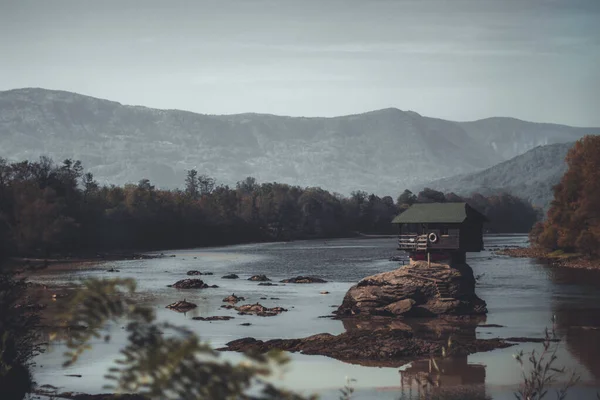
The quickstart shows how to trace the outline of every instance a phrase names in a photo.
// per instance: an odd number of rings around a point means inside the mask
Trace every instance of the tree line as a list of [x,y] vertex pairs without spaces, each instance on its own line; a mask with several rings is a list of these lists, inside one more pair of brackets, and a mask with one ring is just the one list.
[[279,183],[258,183],[252,176],[240,181],[233,187],[217,184],[215,179],[194,170],[188,171],[183,190],[160,190],[145,178],[135,184],[117,185],[99,185],[91,173],[85,172],[81,162],[69,159],[57,164],[46,156],[36,161],[9,162],[0,158],[0,245],[11,254],[44,256],[95,251],[134,249],[161,249],[231,244],[235,243],[351,236],[358,233],[394,234],[396,228],[390,223],[394,216],[415,202],[446,201],[468,201],[492,220],[487,229],[494,232],[528,232],[540,215],[528,202],[507,194],[488,197],[476,194],[466,198],[426,189],[415,195],[406,189],[395,201],[391,196],[381,197],[361,191],[352,192],[349,197],[314,187],[305,188]]

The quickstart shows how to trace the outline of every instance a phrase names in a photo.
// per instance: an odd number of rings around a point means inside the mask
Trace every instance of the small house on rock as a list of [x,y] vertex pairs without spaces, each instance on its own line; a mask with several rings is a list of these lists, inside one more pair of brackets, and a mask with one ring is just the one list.
[[486,217],[464,202],[459,203],[423,203],[415,204],[393,219],[392,223],[399,225],[399,232],[398,249],[408,252],[412,260],[436,260],[451,259],[453,263],[465,263],[466,252],[478,252],[483,250],[483,223],[489,220]]

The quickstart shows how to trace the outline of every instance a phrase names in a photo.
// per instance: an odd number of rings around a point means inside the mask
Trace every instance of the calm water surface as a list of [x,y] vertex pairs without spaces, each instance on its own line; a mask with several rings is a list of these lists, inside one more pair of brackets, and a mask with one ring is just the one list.
[[[165,251],[174,258],[112,262],[74,272],[49,272],[36,277],[36,281],[71,284],[87,277],[131,277],[137,280],[140,301],[155,307],[159,319],[188,326],[217,348],[234,339],[250,336],[261,339],[302,337],[323,332],[337,334],[345,331],[342,322],[317,317],[331,314],[334,305],[339,305],[349,287],[365,276],[397,268],[398,264],[387,260],[397,253],[394,239],[341,239],[337,240],[257,244],[173,251]],[[518,235],[485,236],[486,252],[468,254],[468,262],[480,278],[476,293],[488,303],[487,324],[500,324],[502,328],[477,328],[476,334],[481,338],[521,336],[542,338],[545,327],[551,327],[553,314],[556,320],[556,330],[564,340],[560,343],[558,354],[561,365],[574,369],[582,376],[582,385],[570,398],[595,398],[595,391],[600,385],[600,275],[597,271],[554,269],[535,261],[494,255],[491,250],[505,246],[526,245],[527,237]],[[279,384],[306,393],[320,393],[323,399],[336,398],[347,377],[356,378],[357,398],[395,399],[408,398],[409,388],[401,386],[401,377],[427,369],[427,363],[416,363],[400,368],[382,368],[351,365],[325,357],[293,354],[293,361]],[[99,341],[73,368],[61,368],[63,346],[59,343],[37,358],[35,376],[39,384],[51,384],[70,391],[101,392],[105,382],[103,376],[126,341],[121,326],[111,326],[112,341],[108,344]],[[498,399],[514,398],[511,394],[520,379],[520,371],[512,356],[519,348],[528,351],[541,348],[534,344],[521,344],[511,348],[475,354],[465,358],[445,361],[443,385],[484,385],[487,393]],[[288,312],[272,318],[238,316],[234,311],[221,309],[222,299],[232,293],[246,297],[246,301],[288,308]],[[299,275],[318,276],[330,282],[324,284],[305,285],[261,286],[244,278],[261,273],[275,281]],[[218,289],[179,291],[165,286],[186,277],[186,272],[193,269],[215,274],[201,277],[208,283],[220,285]],[[165,305],[184,298],[198,304],[198,308],[184,315],[165,309]],[[199,316],[232,315],[235,319],[228,321],[204,322],[190,319]],[[239,274],[240,280],[225,280],[220,277],[229,273]],[[224,358],[234,360],[241,359],[237,353],[223,353]],[[119,269],[121,273],[106,273],[111,266]],[[65,377],[72,373],[81,374],[83,378]],[[261,300],[260,297],[276,297],[281,300]],[[252,326],[239,326],[249,321]],[[331,294],[320,295],[325,290]]]

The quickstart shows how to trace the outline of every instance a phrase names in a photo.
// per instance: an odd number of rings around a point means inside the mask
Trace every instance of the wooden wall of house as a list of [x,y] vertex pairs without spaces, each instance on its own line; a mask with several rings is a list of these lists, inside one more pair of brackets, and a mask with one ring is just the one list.
[[483,226],[481,221],[473,219],[467,219],[462,225],[460,232],[460,250],[467,252],[478,252],[483,250]]
[[473,218],[468,218],[461,224],[427,224],[425,228],[420,224],[401,224],[401,234],[408,234],[415,233],[421,235],[433,232],[438,236],[438,242],[434,243],[428,242],[428,248],[434,250],[459,250],[463,252],[478,252],[483,250],[483,225],[481,220]]
[[[424,234],[435,233],[438,237],[438,241],[435,243],[428,242],[428,248],[433,250],[440,249],[447,249],[452,250],[459,249],[460,245],[459,238],[459,232],[458,228],[434,228],[436,229],[429,228]],[[446,235],[446,231],[448,234]]]

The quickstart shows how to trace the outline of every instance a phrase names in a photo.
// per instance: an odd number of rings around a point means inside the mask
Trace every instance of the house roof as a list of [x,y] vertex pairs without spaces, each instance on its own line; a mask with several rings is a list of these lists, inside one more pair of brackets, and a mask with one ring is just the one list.
[[414,204],[405,211],[394,218],[392,223],[463,223],[467,217],[488,221],[486,217],[464,202],[459,203],[422,203]]

